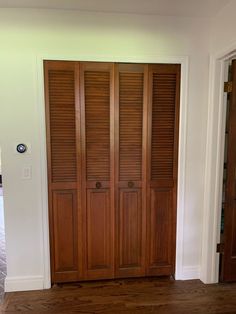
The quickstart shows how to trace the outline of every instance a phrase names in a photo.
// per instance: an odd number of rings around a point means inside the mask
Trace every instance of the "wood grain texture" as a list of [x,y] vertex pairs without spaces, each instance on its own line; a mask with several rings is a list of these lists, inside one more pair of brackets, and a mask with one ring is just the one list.
[[147,202],[148,206],[147,219],[147,269],[146,271],[148,275],[170,275],[175,273],[176,226],[177,194],[178,148],[179,111],[180,75],[180,65],[169,65],[149,65],[149,84],[148,127],[148,181]]
[[[110,209],[109,192],[106,190],[97,190],[87,190],[87,245],[88,255],[87,259],[88,267],[88,276],[97,278],[98,274],[103,277],[109,276],[109,273],[107,276],[107,270],[110,271],[111,263],[112,263],[111,258],[110,227]],[[93,277],[93,272],[95,274]]]
[[172,190],[166,189],[151,189],[151,205],[150,209],[151,213],[150,226],[150,255],[148,275],[167,275],[174,274],[174,269],[172,253],[172,234],[173,230],[172,227],[173,219],[172,215],[173,211],[172,204]]
[[75,81],[74,77],[75,75],[73,70],[51,70],[48,71],[48,85],[50,109],[50,132],[51,142],[50,140],[51,148],[52,182],[69,182],[76,181],[77,176],[76,169],[76,146],[75,117],[75,94],[74,87]]
[[176,73],[157,73],[154,69],[152,79],[152,124],[151,169],[151,179],[154,181],[160,179],[173,179],[173,159],[174,155],[175,125],[175,112],[176,80]]
[[[77,281],[79,279],[78,246],[78,195],[79,191],[77,167],[77,154],[78,154],[76,134],[77,123],[76,121],[75,72],[76,62],[46,61],[44,63],[45,89],[46,119],[47,143],[48,182],[50,241],[51,278],[53,282]],[[68,239],[64,236],[68,234]]]
[[147,84],[148,75],[145,71],[146,66],[139,64],[117,64],[115,68],[115,114],[116,118],[115,129],[115,137],[116,143],[115,147],[116,165],[116,184],[115,182],[116,197],[116,277],[122,277],[141,276],[145,274],[145,254],[146,232],[146,205],[145,201],[146,191],[146,135],[145,131],[146,123],[146,115],[144,111],[146,107]]
[[87,180],[110,180],[110,72],[106,71],[90,71],[84,70],[84,85],[85,105],[86,149],[86,160]]
[[122,269],[134,268],[137,272],[137,268],[141,268],[142,243],[142,210],[141,193],[140,189],[128,190],[121,189],[120,192],[120,196],[119,225],[119,271],[122,275]]
[[113,110],[113,85],[113,65],[106,63],[95,63],[85,62],[80,64],[80,91],[81,121],[82,161],[82,186],[81,207],[82,227],[83,231],[81,243],[83,248],[82,277],[85,280],[112,278],[114,277],[114,196],[113,175],[114,171],[113,158],[114,153],[113,146],[113,122],[114,117]]
[[[51,252],[52,268],[52,279],[54,283],[63,279],[55,276],[56,270],[64,269],[64,281],[68,270],[68,280],[88,280],[121,277],[160,275],[174,275],[176,235],[176,223],[179,109],[180,77],[180,65],[121,64],[88,62],[64,62],[46,61],[45,66],[45,85],[47,129]],[[62,224],[64,220],[68,238],[64,240]]]
[[119,75],[119,181],[129,181],[142,180],[142,134],[143,112],[143,78],[144,74],[139,72],[120,72]]
[[72,280],[77,279],[78,261],[78,236],[77,213],[77,207],[76,190],[65,190],[67,191],[61,190],[63,191],[53,191],[53,215],[54,235],[53,233],[55,251],[54,256],[54,277],[57,282],[63,281],[68,278]]
[[186,281],[178,281],[156,278],[150,279],[138,279],[120,280],[104,282],[93,282],[70,285],[61,285],[52,289],[40,291],[7,293],[4,302],[0,307],[1,313],[17,313],[58,314],[83,313],[108,314],[112,313],[117,314],[144,314],[148,313],[169,314],[187,314],[191,313],[200,314],[235,314],[236,310],[236,284],[223,284],[205,285],[198,280]]

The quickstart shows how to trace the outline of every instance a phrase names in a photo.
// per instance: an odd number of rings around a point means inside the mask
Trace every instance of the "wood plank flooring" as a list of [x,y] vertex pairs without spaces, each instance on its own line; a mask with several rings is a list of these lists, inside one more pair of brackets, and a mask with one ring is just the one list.
[[222,314],[236,313],[236,284],[227,284],[205,285],[198,280],[186,281],[177,281],[161,278],[147,278],[143,279],[132,279],[97,282],[90,282],[71,285],[61,285],[48,290],[28,292],[7,293],[3,304],[0,309],[0,313],[48,313],[53,314],[68,313],[98,313],[103,314],[108,313],[112,314],[123,313],[153,313],[190,314],[194,313],[209,314],[215,313]]

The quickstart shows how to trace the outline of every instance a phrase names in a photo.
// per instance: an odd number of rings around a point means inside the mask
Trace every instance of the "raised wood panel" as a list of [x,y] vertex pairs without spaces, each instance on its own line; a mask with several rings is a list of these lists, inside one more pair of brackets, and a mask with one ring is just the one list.
[[161,275],[165,274],[168,275],[173,268],[173,246],[172,239],[173,225],[172,227],[173,219],[173,207],[172,190],[161,190],[151,189],[150,220],[150,224],[149,228],[150,238],[150,251],[148,266],[148,275]]
[[65,277],[70,281],[78,279],[78,233],[77,210],[77,195],[76,190],[66,191],[53,191],[53,227],[54,253],[53,268],[55,273],[54,276],[54,281],[57,282],[63,281]]
[[134,276],[134,272],[141,274],[140,273],[141,264],[142,260],[141,257],[143,252],[142,251],[142,206],[141,191],[142,190],[138,189],[132,190],[128,189],[124,190],[120,190],[120,194],[119,201],[120,199],[118,229],[119,227],[119,261],[118,270],[117,274],[121,276],[125,274],[126,276],[130,274]]
[[119,75],[119,180],[142,180],[142,138],[143,116],[143,95],[144,73],[134,72],[120,72]]
[[75,93],[74,89],[75,81],[75,75],[73,70],[48,69],[48,92],[49,102],[50,128],[51,162],[51,176],[52,182],[72,182],[77,180],[76,151],[76,136],[75,113]]
[[85,120],[86,142],[86,158],[87,180],[110,180],[110,72],[106,71],[88,71],[84,70],[84,86],[85,108]]
[[110,200],[109,191],[105,190],[87,190],[87,255],[88,278],[95,278],[98,276],[102,277],[111,276],[111,273],[113,261],[111,259],[112,242],[111,241],[111,223]]

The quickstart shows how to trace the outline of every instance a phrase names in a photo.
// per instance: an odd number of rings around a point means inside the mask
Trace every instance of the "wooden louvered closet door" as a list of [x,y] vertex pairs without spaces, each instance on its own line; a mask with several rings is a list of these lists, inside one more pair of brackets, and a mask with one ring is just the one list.
[[177,189],[178,130],[180,79],[180,65],[149,65],[149,118],[148,151],[149,155],[148,160],[148,185],[147,189],[148,197],[147,226],[147,247],[148,251],[147,256],[147,275],[170,275],[175,273],[176,223]]
[[78,232],[78,204],[77,199],[81,189],[77,169],[77,151],[79,154],[79,140],[76,134],[79,127],[76,121],[76,106],[75,87],[77,84],[75,72],[77,65],[73,62],[61,62],[47,61],[44,63],[45,75],[45,90],[46,106],[47,128],[48,179],[49,191],[50,240],[51,248],[51,263],[52,281],[56,282],[75,281],[79,279]]
[[116,83],[115,87],[116,93],[115,111],[116,121],[115,135],[116,141],[116,187],[115,185],[116,196],[116,277],[124,277],[141,276],[145,275],[145,255],[146,233],[146,145],[147,116],[146,114],[147,102],[147,80],[148,78],[147,65],[122,64],[118,64],[115,71]]
[[83,275],[85,279],[91,279],[114,278],[114,164],[113,160],[114,150],[114,104],[114,75],[113,64],[105,63],[81,63],[80,80],[82,135],[82,208],[83,230]]
[[50,235],[52,282],[67,282],[71,281],[174,274],[175,267],[176,215],[179,98],[180,82],[180,65],[162,65],[80,62],[46,61],[44,65],[45,73],[45,84],[47,135]]

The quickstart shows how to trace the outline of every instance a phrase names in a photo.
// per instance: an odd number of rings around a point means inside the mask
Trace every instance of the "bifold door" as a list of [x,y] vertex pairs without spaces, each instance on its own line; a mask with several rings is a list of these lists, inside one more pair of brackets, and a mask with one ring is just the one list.
[[114,270],[114,163],[113,153],[114,147],[114,99],[114,64],[82,63],[80,71],[80,92],[82,143],[82,182],[81,211],[83,222],[82,252],[83,266],[83,275],[85,279],[113,278]]
[[52,282],[58,282],[174,274],[175,266],[176,196],[177,184],[178,132],[180,65],[121,64],[117,63],[77,62],[45,61],[45,88],[47,131],[50,235]]
[[179,69],[179,65],[151,65],[149,68],[149,92],[148,113],[149,117],[148,134],[148,170],[147,199],[148,203],[147,220],[147,246],[148,250],[147,257],[147,275],[165,275],[174,274],[175,267],[176,229],[177,180],[178,137],[179,117],[179,106],[180,90]]
[[115,67],[115,115],[116,119],[115,130],[115,135],[116,145],[115,150],[116,180],[115,184],[116,200],[116,251],[115,255],[116,265],[116,277],[145,276],[146,238],[146,144],[147,138],[146,134],[147,130],[147,91],[148,69],[148,65],[117,64]]

